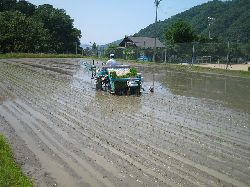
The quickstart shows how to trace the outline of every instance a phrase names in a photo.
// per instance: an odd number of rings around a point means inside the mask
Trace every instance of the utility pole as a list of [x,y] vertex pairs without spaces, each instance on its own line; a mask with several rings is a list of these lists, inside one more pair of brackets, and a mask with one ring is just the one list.
[[76,56],[77,54],[77,49],[78,51],[77,46],[77,42],[75,42],[76,44]]
[[212,29],[210,27],[212,23],[215,19],[216,18],[208,17],[208,30],[209,40],[213,38],[211,38],[211,33],[210,29]]
[[154,63],[156,59],[156,45],[157,31],[157,21],[158,17],[157,19],[158,15],[158,9],[159,5],[162,0],[155,0],[156,11],[155,24],[155,31],[154,46],[153,61]]
[[226,69],[228,69],[228,66],[230,62],[230,42],[228,40],[227,46],[228,50],[227,57],[227,62]]
[[193,43],[192,52],[192,64],[191,65],[195,64],[194,63],[195,55],[195,43]]
[[166,46],[164,51],[165,53],[164,58],[164,62],[167,63],[167,49]]

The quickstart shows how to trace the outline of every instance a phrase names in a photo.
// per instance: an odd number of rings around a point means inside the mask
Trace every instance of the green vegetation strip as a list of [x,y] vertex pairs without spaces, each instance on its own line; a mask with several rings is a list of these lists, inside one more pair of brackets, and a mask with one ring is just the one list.
[[0,59],[4,59],[19,58],[80,58],[84,57],[82,55],[68,54],[52,54],[36,53],[7,53],[5,54],[0,54]]
[[0,186],[5,187],[13,187],[22,186],[29,187],[33,186],[33,184],[31,180],[23,174],[20,167],[16,165],[15,160],[14,162],[13,154],[5,138],[1,135],[0,136]]
[[118,76],[116,72],[117,71],[114,71],[110,72],[111,77],[114,78],[123,78],[136,77],[137,73],[137,71],[135,67],[131,67],[130,70],[130,72],[124,75]]

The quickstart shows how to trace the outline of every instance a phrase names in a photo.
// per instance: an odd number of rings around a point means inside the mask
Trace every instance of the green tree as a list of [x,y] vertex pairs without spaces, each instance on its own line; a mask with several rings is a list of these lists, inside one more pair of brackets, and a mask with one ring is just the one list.
[[27,16],[32,16],[34,13],[36,9],[36,6],[31,3],[27,2],[29,1],[21,0],[20,0],[16,3],[15,8],[16,10],[26,15]]
[[94,42],[92,46],[92,53],[96,56],[98,56],[98,49],[96,43]]
[[92,50],[97,50],[97,46],[95,42],[94,42],[92,46]]
[[189,43],[194,41],[196,37],[194,30],[190,24],[184,21],[180,20],[179,20],[169,27],[166,33],[166,37],[167,41],[168,41],[173,44],[176,43]]
[[5,12],[1,12],[0,15],[0,50],[5,53],[8,52],[28,52],[45,51],[49,48],[49,44],[50,38],[47,30],[43,28],[43,24],[38,22],[32,18],[27,18],[26,16],[19,12],[11,12],[7,11]]
[[79,48],[80,43],[81,31],[73,27],[73,22],[74,20],[70,18],[70,16],[66,14],[65,10],[61,9],[56,9],[51,5],[46,4],[38,7],[34,14],[35,19],[36,19],[44,24],[44,28],[48,30],[51,36],[51,44],[54,51],[55,52],[59,53],[68,52],[72,52],[72,54],[75,50],[75,42],[77,42]]
[[17,1],[15,0],[0,0],[0,12],[6,11],[10,11],[15,9],[15,6]]
[[109,44],[106,50],[105,51],[105,56],[108,57],[109,57],[111,53],[115,54],[115,58],[121,58],[125,55],[123,54],[124,50],[120,48],[119,47],[117,44]]
[[[194,7],[165,20],[157,23],[158,33],[158,37],[161,41],[165,41],[165,34],[166,28],[168,28],[174,23],[178,20],[187,20],[194,28],[198,35],[208,36],[209,30],[210,29],[212,39],[213,38],[217,37],[219,41],[232,41],[236,42],[237,40],[245,43],[249,42],[250,34],[250,5],[249,0],[233,0],[229,1],[215,0]],[[152,24],[147,27],[139,31],[135,36],[139,36],[154,37],[155,30],[155,26],[156,25]],[[208,18],[212,16],[215,19],[209,27]]]
[[46,4],[41,6],[37,7],[31,3],[25,0],[0,0],[0,51],[5,53],[10,52],[55,52],[60,53],[69,52],[74,53],[76,48],[77,43],[79,51],[80,49],[80,43],[81,31],[76,28],[74,28],[73,23],[74,20],[69,17],[63,9],[56,9],[51,5]]

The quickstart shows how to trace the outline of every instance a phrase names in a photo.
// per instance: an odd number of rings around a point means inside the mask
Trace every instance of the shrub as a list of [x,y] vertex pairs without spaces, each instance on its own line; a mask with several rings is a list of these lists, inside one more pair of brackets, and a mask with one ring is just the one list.
[[113,72],[110,72],[110,76],[113,78],[117,78],[117,75],[115,71],[111,71]]
[[137,75],[137,71],[135,67],[131,67],[130,71],[130,75],[131,77],[135,77]]

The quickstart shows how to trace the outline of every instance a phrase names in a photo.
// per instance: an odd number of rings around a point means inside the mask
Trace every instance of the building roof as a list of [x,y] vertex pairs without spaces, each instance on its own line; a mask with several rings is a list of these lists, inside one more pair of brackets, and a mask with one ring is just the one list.
[[[124,47],[129,45],[130,47],[131,45],[134,46],[142,48],[154,48],[154,46],[155,38],[145,37],[125,37],[121,43],[119,45],[123,47]],[[156,47],[159,48],[163,48],[165,47],[157,38],[156,40]],[[126,42],[126,46],[125,44]]]

